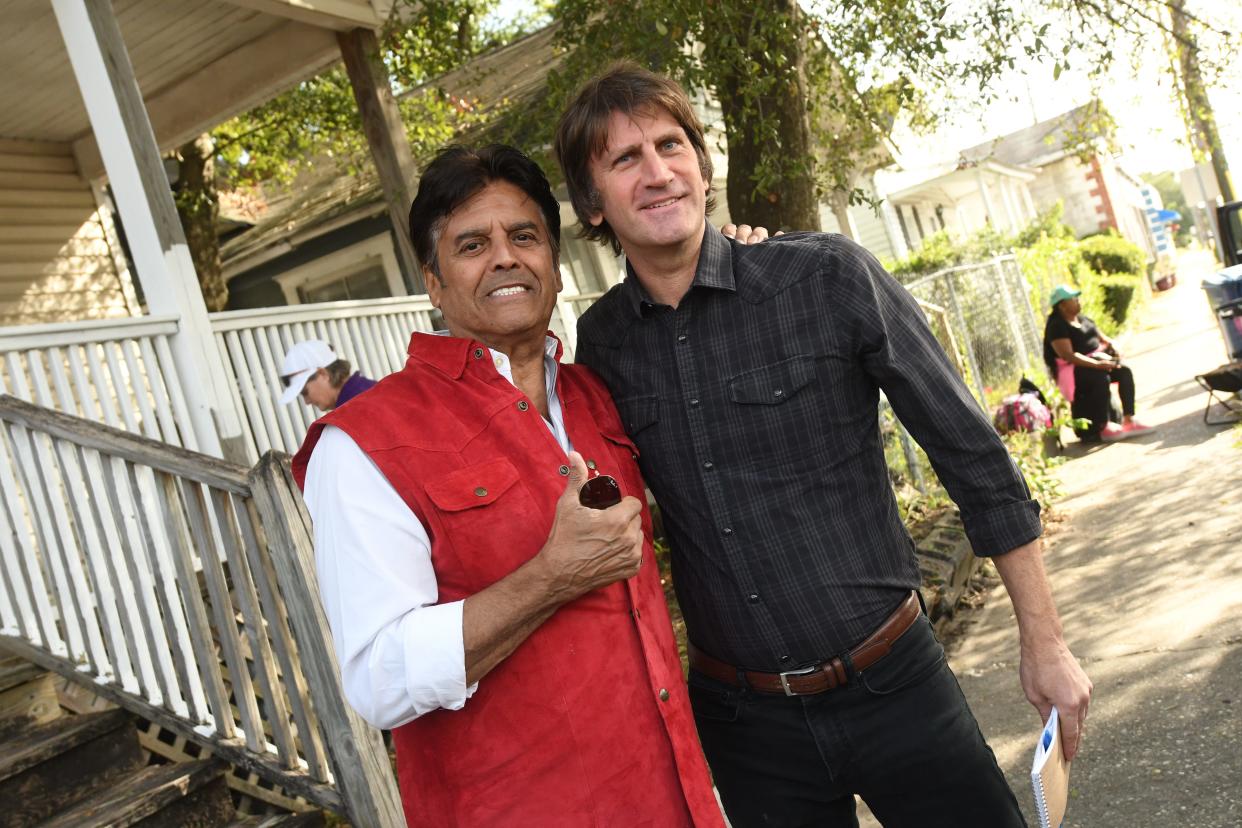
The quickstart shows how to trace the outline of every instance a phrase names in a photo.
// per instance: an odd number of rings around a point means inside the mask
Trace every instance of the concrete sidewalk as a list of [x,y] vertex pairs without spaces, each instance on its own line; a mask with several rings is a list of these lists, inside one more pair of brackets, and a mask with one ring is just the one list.
[[[1103,446],[1070,443],[1070,458],[1058,471],[1066,487],[1046,537],[1046,562],[1069,643],[1096,684],[1084,749],[1073,765],[1067,827],[1241,826],[1242,818],[1242,456],[1228,427],[1206,427],[1201,419],[1206,396],[1193,377],[1226,361],[1223,344],[1198,283],[1212,267],[1205,257],[1186,256],[1176,289],[1153,297],[1143,329],[1122,339],[1122,354],[1134,369],[1138,391],[1138,418],[1160,429],[1138,440]],[[1034,820],[1029,771],[1040,719],[1021,694],[1017,677],[1017,632],[1007,595],[997,586],[950,660],[983,730],[1032,824]]]

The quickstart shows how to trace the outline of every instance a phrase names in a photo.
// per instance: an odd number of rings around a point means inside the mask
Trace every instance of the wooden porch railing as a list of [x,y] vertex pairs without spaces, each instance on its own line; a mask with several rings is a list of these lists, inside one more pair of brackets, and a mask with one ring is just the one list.
[[[168,339],[179,331],[176,317],[142,317],[111,320],[0,329],[0,392],[179,447],[199,448],[185,400],[182,383],[198,381],[196,377],[180,377],[172,360]],[[434,309],[426,295],[373,300],[359,300],[209,314],[220,359],[242,419],[244,446],[251,463],[270,450],[294,453],[319,413],[303,402],[285,406],[278,404],[277,382],[284,354],[294,342],[315,338],[328,342],[359,371],[377,380],[403,367],[411,332],[432,332]],[[566,359],[572,359],[574,320],[599,294],[563,297],[550,324],[566,344]]]
[[197,449],[198,445],[167,339],[178,331],[176,317],[142,317],[111,320],[15,327],[0,330],[0,391],[43,406],[113,426],[176,446]]
[[344,813],[356,825],[403,826],[398,795],[381,738],[347,706],[319,601],[307,517],[283,459],[270,453],[252,470],[3,395],[0,399],[0,496],[6,526],[0,528],[0,645],[68,678],[317,805]]

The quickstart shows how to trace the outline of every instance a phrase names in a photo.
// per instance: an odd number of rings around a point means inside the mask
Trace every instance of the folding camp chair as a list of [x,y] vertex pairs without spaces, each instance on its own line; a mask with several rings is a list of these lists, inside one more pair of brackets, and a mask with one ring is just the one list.
[[[1242,389],[1242,361],[1236,361],[1195,377],[1199,384],[1210,394],[1204,414],[1204,423],[1210,425],[1219,425],[1237,422],[1242,416],[1242,400],[1238,396]],[[1210,415],[1214,403],[1222,407],[1226,413],[1223,418],[1212,419]]]

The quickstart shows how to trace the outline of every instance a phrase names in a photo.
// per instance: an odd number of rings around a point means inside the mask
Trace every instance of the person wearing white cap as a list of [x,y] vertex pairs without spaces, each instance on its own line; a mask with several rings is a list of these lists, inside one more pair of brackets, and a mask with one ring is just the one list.
[[300,394],[307,403],[324,412],[334,409],[374,386],[376,382],[352,370],[349,362],[338,357],[329,345],[319,340],[308,340],[294,344],[285,355],[280,374],[283,389],[280,395],[281,404],[291,404]]

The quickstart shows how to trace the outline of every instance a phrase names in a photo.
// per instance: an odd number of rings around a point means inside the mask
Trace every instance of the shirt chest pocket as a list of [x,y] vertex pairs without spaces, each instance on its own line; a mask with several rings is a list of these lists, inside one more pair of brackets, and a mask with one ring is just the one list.
[[503,457],[455,470],[427,483],[424,488],[427,496],[436,509],[439,527],[432,527],[433,557],[441,553],[437,566],[438,576],[441,563],[447,563],[446,549],[438,548],[445,540],[452,551],[452,557],[460,562],[467,580],[476,588],[483,588],[507,575],[535,554],[544,542],[550,527],[516,468],[509,459]]
[[746,469],[760,471],[802,464],[822,429],[822,413],[817,406],[815,393],[816,365],[813,356],[795,356],[734,375],[726,380],[727,402],[721,425],[728,438],[716,442],[719,455]]

